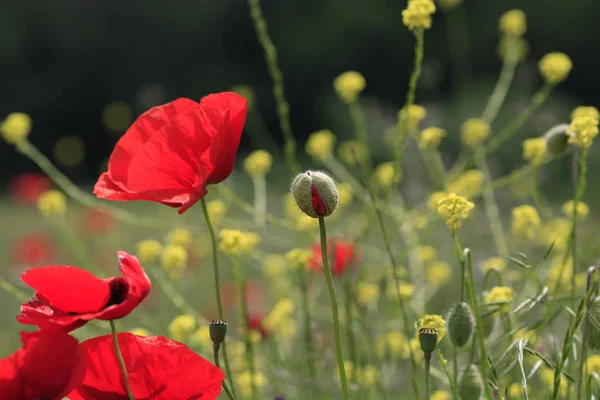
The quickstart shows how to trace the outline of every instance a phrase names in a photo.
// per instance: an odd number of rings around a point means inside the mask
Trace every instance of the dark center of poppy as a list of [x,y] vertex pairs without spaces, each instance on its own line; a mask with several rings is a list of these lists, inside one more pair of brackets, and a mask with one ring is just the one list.
[[105,307],[108,307],[112,305],[116,305],[122,303],[126,299],[128,292],[128,288],[129,286],[126,280],[122,278],[115,278],[109,282],[110,293],[110,297],[108,302]]

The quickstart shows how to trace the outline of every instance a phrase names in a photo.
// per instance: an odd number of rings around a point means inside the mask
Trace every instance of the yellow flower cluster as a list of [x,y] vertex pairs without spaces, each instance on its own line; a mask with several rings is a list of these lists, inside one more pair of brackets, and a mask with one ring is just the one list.
[[445,197],[446,197],[447,193],[442,191],[437,191],[439,192],[433,192],[429,197],[427,200],[427,208],[432,212],[437,212],[439,207],[439,202]]
[[481,271],[485,273],[493,269],[499,272],[503,272],[506,268],[507,265],[505,259],[504,259],[500,257],[491,257],[481,263]]
[[411,30],[422,29],[429,29],[431,26],[431,16],[436,10],[435,6],[432,0],[409,0],[406,9],[402,11],[403,23],[406,26]]
[[37,201],[37,205],[39,210],[44,217],[57,217],[64,216],[66,212],[67,205],[65,196],[62,192],[55,190],[48,190],[40,195]]
[[246,255],[251,253],[260,241],[260,237],[258,234],[249,232],[243,232],[238,230],[224,229],[219,232],[219,236],[221,239],[219,247],[222,252],[228,255],[235,256]]
[[243,398],[248,398],[252,397],[252,390],[253,386],[257,389],[259,393],[263,390],[268,383],[268,378],[260,371],[254,371],[254,374],[249,370],[238,373],[236,381]]
[[[559,255],[552,259],[552,261],[548,270],[547,280],[546,284],[549,288],[553,289],[559,285],[559,293],[570,293],[572,288],[573,268],[573,262],[572,258],[569,258],[563,268],[563,257]],[[581,291],[585,290],[586,282],[587,278],[585,273],[575,273],[575,291]]]
[[207,203],[207,209],[212,223],[214,225],[218,225],[227,212],[228,207],[223,201],[219,200],[212,200]]
[[376,384],[379,378],[379,372],[378,368],[374,366],[369,364],[356,367],[352,362],[347,360],[348,361],[344,361],[344,368],[346,373],[347,379],[358,384],[359,385],[365,387],[370,387]]
[[569,143],[578,145],[582,149],[587,150],[592,144],[593,140],[598,134],[599,130],[598,128],[599,120],[588,115],[575,118],[572,122],[569,129],[574,134],[569,139]]
[[170,231],[167,235],[166,244],[172,244],[184,247],[188,247],[192,241],[192,234],[188,229],[184,228],[177,228]]
[[293,301],[285,298],[279,301],[264,318],[262,322],[262,327],[268,332],[281,335],[287,339],[289,339],[295,335],[296,331],[296,322],[293,318],[293,315],[295,308]]
[[12,113],[7,116],[5,120],[0,123],[0,132],[7,143],[12,144],[16,144],[25,140],[26,140],[31,130],[32,120],[26,113]]
[[409,105],[408,109],[404,108],[400,109],[397,114],[398,118],[400,124],[406,124],[407,129],[410,131],[415,131],[419,126],[422,120],[426,117],[427,113],[426,109],[419,105],[414,104],[410,106]]
[[541,219],[536,208],[530,205],[524,205],[513,208],[512,213],[512,231],[516,234],[527,239],[532,239],[535,237],[541,226]]
[[425,275],[426,281],[430,284],[435,286],[440,287],[444,285],[450,281],[452,276],[452,268],[448,263],[444,261],[439,260],[433,262],[428,266],[426,268]]
[[377,186],[383,189],[388,189],[392,187],[396,182],[395,181],[394,166],[393,162],[385,162],[378,165],[375,169],[374,174],[374,178]]
[[485,176],[480,170],[472,169],[465,172],[454,180],[448,184],[448,192],[452,192],[465,197],[470,198],[479,194],[481,191]]
[[526,22],[526,17],[525,13],[521,10],[517,9],[513,9],[506,12],[500,17],[499,22],[499,29],[502,34],[507,36],[514,37],[520,37],[524,35],[526,31],[527,27]]
[[474,204],[466,199],[465,197],[457,195],[454,193],[449,193],[442,198],[438,203],[438,213],[442,216],[446,218],[446,223],[451,230],[458,229],[461,225],[461,220],[468,218],[470,211],[474,208]]
[[287,264],[286,259],[282,255],[276,254],[270,254],[266,256],[264,262],[263,269],[265,276],[271,280],[275,281],[281,279],[286,275],[287,269]]
[[534,166],[538,166],[542,164],[546,158],[547,154],[546,147],[546,140],[542,137],[527,139],[523,141],[523,158],[528,161]]
[[600,374],[600,355],[595,354],[587,358],[586,363],[587,370],[589,374],[593,373],[598,374]]
[[207,349],[211,347],[212,343],[210,336],[210,330],[209,326],[203,326],[198,329],[191,335],[190,340],[193,344],[200,348]]
[[396,289],[394,280],[389,281],[387,285],[386,296],[391,299],[397,300],[399,294],[402,300],[405,301],[409,300],[413,295],[415,290],[414,285],[403,281],[399,281]]
[[400,358],[404,359],[409,357],[408,340],[406,336],[403,332],[390,331],[376,339],[376,350],[378,355],[383,358],[389,355],[393,358]]
[[332,154],[333,149],[336,139],[335,135],[329,130],[321,130],[315,132],[310,135],[305,146],[305,150],[307,154],[308,154],[316,160],[323,161]]
[[427,328],[435,330],[438,336],[438,342],[445,336],[446,330],[446,322],[441,315],[426,315],[415,322],[415,328],[418,336],[418,331],[423,328]]
[[267,175],[270,171],[272,166],[272,158],[271,154],[264,150],[256,150],[249,154],[243,163],[243,168],[247,175],[253,178],[258,177],[263,177]]
[[446,130],[438,127],[430,127],[422,130],[419,140],[419,149],[436,149],[440,146],[441,141],[447,134]]
[[311,250],[303,248],[296,248],[289,251],[285,254],[285,259],[291,267],[295,269],[298,268],[306,268],[310,259],[313,254]]
[[572,111],[571,116],[571,120],[574,120],[580,117],[590,117],[594,119],[599,120],[600,118],[600,114],[599,110],[595,107],[591,106],[579,106]]
[[[589,207],[584,203],[580,201],[577,205],[577,219],[585,219],[589,214]],[[565,203],[564,203],[561,209],[564,215],[571,218],[574,210],[574,202],[575,201],[571,200]]]
[[541,76],[550,84],[558,84],[566,79],[572,68],[572,63],[570,59],[566,54],[557,52],[547,54],[540,59],[538,66]]
[[174,244],[170,244],[165,247],[161,254],[160,261],[161,267],[168,273],[171,278],[175,280],[180,278],[182,272],[185,268],[187,264],[188,256],[186,249],[182,246]]
[[379,287],[376,283],[362,282],[357,285],[357,299],[359,304],[365,307],[371,307],[377,304],[380,296],[380,292]]
[[348,103],[354,102],[358,97],[358,95],[366,88],[366,80],[361,73],[354,71],[348,71],[341,74],[334,79],[333,85],[336,92],[339,97],[343,102]]
[[[512,288],[503,286],[497,286],[492,288],[486,296],[485,295],[484,301],[486,304],[495,303],[512,303],[514,296],[514,292]],[[507,312],[510,308],[510,304],[503,304],[500,308],[503,312]]]
[[362,164],[367,160],[368,156],[368,151],[361,143],[356,140],[347,140],[340,143],[338,147],[337,153],[340,160],[347,165],[351,166],[355,165],[357,161]]
[[172,339],[180,342],[185,340],[194,330],[196,326],[196,322],[194,316],[190,315],[179,315],[172,320],[168,327],[169,334]]
[[536,238],[536,242],[541,245],[547,247],[553,245],[553,248],[558,251],[562,251],[566,248],[567,240],[571,227],[571,223],[568,219],[562,218],[555,218],[544,224],[542,226]]
[[416,250],[416,252],[421,262],[425,264],[430,262],[436,260],[438,256],[438,252],[437,251],[433,246],[425,245],[423,246],[419,246]]
[[136,247],[139,260],[142,264],[150,264],[155,263],[158,259],[161,253],[163,245],[159,241],[155,240],[147,239],[148,240],[143,240],[137,243]]
[[464,122],[461,128],[461,140],[465,145],[475,147],[481,145],[487,138],[491,134],[491,130],[490,126],[487,122],[482,119],[478,118],[471,118]]

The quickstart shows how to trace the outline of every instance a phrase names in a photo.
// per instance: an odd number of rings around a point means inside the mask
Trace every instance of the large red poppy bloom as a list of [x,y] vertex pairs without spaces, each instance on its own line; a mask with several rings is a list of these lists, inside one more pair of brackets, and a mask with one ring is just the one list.
[[38,332],[22,334],[23,347],[5,359],[0,359],[0,393],[2,399],[19,400],[60,400],[74,389],[80,385],[85,375],[85,362],[76,339],[64,333],[56,332]]
[[100,198],[119,201],[138,200],[153,201],[179,208],[180,215],[207,194],[206,185],[220,182],[228,177],[233,168],[247,112],[247,104],[244,98],[234,93],[225,92],[204,97],[199,103],[189,99],[181,98],[161,106],[154,107],[142,114],[119,140],[110,157],[107,172],[102,174],[95,186],[94,193]]
[[[131,390],[136,400],[210,400],[218,398],[224,377],[222,371],[184,345],[159,336],[151,337],[142,337],[127,333],[120,333],[117,338],[122,352]],[[70,400],[127,400],[124,382],[116,355],[111,335],[107,335],[85,341],[81,345],[87,365],[87,372],[82,384],[67,396]]]
[[39,173],[24,173],[13,178],[9,184],[9,192],[13,200],[18,204],[31,205],[35,205],[40,195],[46,191],[52,189],[52,182],[46,175]]
[[123,276],[104,279],[97,278],[88,271],[70,266],[55,266],[35,268],[24,273],[21,278],[26,284],[35,289],[36,293],[31,300],[21,305],[21,314],[16,317],[20,323],[37,325],[41,330],[51,330],[68,332],[81,326],[93,319],[112,320],[121,318],[129,314],[147,295],[151,288],[151,283],[136,257],[132,256],[125,252],[118,252],[119,268]]
[[[355,246],[351,243],[340,239],[328,240],[329,263],[334,276],[341,276],[349,268],[353,267],[358,263],[359,257],[355,250]],[[315,270],[320,270],[323,268],[321,247],[320,243],[315,243],[312,248],[313,254],[309,262],[310,267]]]

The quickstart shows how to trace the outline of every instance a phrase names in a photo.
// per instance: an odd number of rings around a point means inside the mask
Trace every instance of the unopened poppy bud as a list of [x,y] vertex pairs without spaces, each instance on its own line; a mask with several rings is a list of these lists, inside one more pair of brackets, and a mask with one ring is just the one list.
[[563,155],[569,150],[570,146],[569,140],[571,136],[570,135],[567,130],[570,127],[567,125],[559,125],[554,128],[550,129],[544,136],[547,152],[552,155],[556,157]]
[[588,309],[588,317],[590,320],[587,325],[588,346],[592,349],[596,350],[600,350],[600,330],[597,324],[592,321],[600,321],[600,297],[595,297],[590,303]]
[[484,389],[484,383],[479,368],[475,365],[472,364],[465,367],[460,374],[458,381],[458,391],[461,399],[466,400],[478,400],[480,399]]
[[227,332],[227,322],[223,320],[219,319],[214,320],[210,321],[209,328],[210,337],[213,343],[213,348],[218,349],[220,345],[225,339]]
[[333,213],[338,203],[339,196],[337,187],[335,182],[330,176],[323,172],[315,171],[307,171],[296,176],[292,182],[291,189],[292,194],[297,205],[305,214],[313,218],[318,218],[327,216]]
[[431,328],[421,328],[418,332],[420,347],[423,352],[426,356],[432,354],[435,350],[437,346],[438,339],[438,335],[436,330]]
[[448,336],[453,344],[458,347],[463,347],[469,340],[473,333],[475,325],[474,317],[471,308],[467,303],[459,302],[454,305],[450,311],[447,318],[448,322]]

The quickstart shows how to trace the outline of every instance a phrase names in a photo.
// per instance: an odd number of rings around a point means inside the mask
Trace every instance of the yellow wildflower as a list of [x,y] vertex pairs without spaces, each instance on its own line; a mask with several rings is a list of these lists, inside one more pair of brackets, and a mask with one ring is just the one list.
[[45,217],[57,217],[62,216],[66,213],[66,209],[67,205],[65,195],[61,192],[57,190],[48,190],[40,195],[37,201],[37,206],[41,213]]
[[139,327],[131,330],[130,333],[135,335],[138,336],[147,337],[151,335],[150,332],[143,328],[139,328]]
[[378,186],[382,188],[388,189],[396,183],[397,183],[395,177],[394,170],[394,166],[392,162],[385,162],[378,165],[375,169],[374,174],[375,180]]
[[341,100],[346,103],[350,103],[356,100],[358,96],[366,87],[366,80],[359,72],[353,71],[348,71],[341,74],[334,79],[333,85],[336,92]]
[[254,90],[250,86],[241,84],[242,85],[236,85],[231,88],[231,91],[236,93],[245,98],[247,102],[248,106],[249,109],[253,108],[256,102],[256,95]]
[[[588,216],[589,212],[589,207],[584,203],[580,201],[577,205],[577,219],[584,219]],[[561,211],[568,217],[572,217],[574,209],[574,201],[570,200],[563,204]]]
[[345,140],[339,144],[337,152],[339,159],[346,164],[350,166],[354,166],[357,161],[363,164],[368,157],[368,151],[361,143],[356,140]]
[[353,199],[353,193],[351,187],[348,183],[342,182],[337,185],[338,189],[338,207],[344,207],[348,206],[352,203]]
[[360,304],[366,307],[369,307],[375,305],[379,299],[380,293],[378,285],[374,283],[360,282],[357,287],[357,299]]
[[398,282],[398,286],[396,290],[394,281],[389,281],[387,287],[386,294],[388,298],[397,299],[398,292],[403,301],[409,300],[413,295],[415,290],[414,285],[402,281]]
[[526,17],[525,13],[521,10],[517,9],[513,9],[506,12],[500,17],[499,22],[499,29],[501,33],[508,36],[517,37],[523,36],[525,33],[527,28],[526,21]]
[[167,241],[166,239],[167,244],[171,244],[178,245],[183,247],[187,247],[191,244],[192,238],[191,232],[185,228],[177,228],[170,231],[167,235]]
[[289,251],[284,255],[286,260],[292,268],[305,268],[308,264],[308,262],[312,256],[312,251],[308,249],[300,248],[296,248]]
[[428,263],[437,259],[438,255],[438,253],[436,249],[432,246],[427,245],[425,246],[419,246],[416,250],[417,253],[422,263]]
[[212,347],[212,341],[210,337],[210,330],[208,326],[202,326],[193,333],[190,338],[191,343],[192,343],[198,347],[203,348],[207,348]]
[[408,358],[408,341],[406,335],[402,332],[390,331],[392,332],[388,332],[383,336],[378,337],[376,344],[376,348],[377,352],[380,357],[384,357],[388,355],[388,354],[392,356],[392,358]]
[[[496,286],[491,289],[484,299],[484,302],[488,304],[491,303],[512,303],[514,296],[514,292],[512,288],[508,287],[500,286]],[[510,308],[510,304],[505,304],[500,307],[500,310],[507,312]]]
[[481,265],[481,271],[485,273],[493,269],[502,272],[506,269],[507,264],[505,260],[506,259],[504,259],[500,257],[492,257],[488,259],[483,261]]
[[442,339],[446,332],[446,322],[441,315],[426,315],[415,322],[415,328],[418,336],[418,331],[423,328],[427,328],[435,330],[438,336],[438,343]]
[[401,124],[404,123],[409,131],[413,131],[417,129],[422,120],[426,117],[427,113],[425,108],[419,105],[414,104],[409,107],[407,113],[405,108],[400,109],[397,114],[399,120]]
[[159,241],[155,240],[147,239],[149,240],[143,240],[137,243],[136,247],[137,249],[137,255],[139,259],[142,264],[150,264],[155,263],[158,259],[161,253],[162,249],[162,245]]
[[361,369],[357,381],[359,384],[365,387],[373,386],[377,382],[379,378],[379,373],[378,368],[372,365],[364,365]]
[[564,218],[556,218],[544,224],[536,237],[536,242],[544,246],[548,247],[554,243],[554,250],[561,251],[566,248],[567,240],[571,227],[571,221]]
[[598,128],[599,120],[589,116],[581,116],[583,117],[578,117],[572,121],[569,129],[574,134],[569,137],[568,143],[577,144],[580,148],[585,150],[591,147],[593,139],[598,135],[599,130]]
[[580,117],[590,117],[594,119],[599,120],[600,118],[600,114],[599,110],[595,107],[591,106],[579,106],[572,111],[571,116],[571,120],[574,120]]
[[324,160],[331,155],[336,139],[335,135],[329,130],[321,130],[311,134],[308,139],[305,148],[306,153],[315,159],[320,161]]
[[174,318],[168,327],[169,334],[173,340],[181,342],[185,340],[189,334],[193,331],[196,326],[195,318],[191,315],[187,315],[183,314],[185,315],[180,315]]
[[238,374],[236,381],[237,385],[241,392],[243,398],[250,398],[252,395],[252,386],[256,387],[259,392],[260,393],[268,383],[266,376],[260,371],[255,371],[254,374],[249,370],[248,371],[244,371]]
[[224,229],[219,232],[219,236],[221,239],[219,247],[222,252],[228,255],[237,256],[250,254],[260,241],[260,237],[258,234],[249,232],[243,232],[238,230]]
[[587,358],[586,363],[587,370],[589,374],[593,373],[600,374],[600,355],[595,354]]
[[431,127],[424,129],[421,133],[419,140],[419,147],[422,149],[436,149],[440,146],[441,141],[447,134],[446,130],[436,127]]
[[464,122],[461,129],[461,137],[462,141],[465,145],[475,147],[481,145],[487,138],[491,133],[491,129],[489,124],[485,121],[479,118],[471,118]]
[[475,196],[480,193],[484,180],[484,173],[476,169],[472,169],[465,172],[454,180],[448,184],[448,192],[453,192],[464,197],[469,198]]
[[440,200],[441,200],[446,197],[447,193],[440,191],[436,192],[433,192],[429,197],[427,201],[427,207],[430,211],[435,212],[437,212],[439,205]]
[[428,283],[439,287],[444,285],[451,280],[452,272],[452,268],[447,262],[443,261],[437,261],[427,266],[425,274],[426,280]]
[[25,140],[26,140],[31,130],[32,120],[26,113],[12,113],[7,116],[5,120],[0,123],[0,132],[7,143],[12,144],[16,144]]
[[538,166],[542,164],[547,156],[546,145],[546,140],[542,137],[527,139],[523,141],[523,158],[528,161],[534,166]]
[[163,269],[168,272],[172,279],[180,279],[181,273],[185,268],[187,264],[188,256],[187,252],[185,248],[179,245],[172,244],[166,246],[162,252],[160,262]]
[[541,219],[536,208],[529,205],[524,205],[513,208],[512,213],[512,229],[514,233],[528,239],[532,239],[535,237],[541,226]]
[[290,319],[294,311],[295,307],[292,300],[283,298],[279,301],[271,310],[265,317],[262,322],[262,326],[266,331],[271,332],[275,332],[279,331],[282,326]]
[[570,59],[566,54],[558,52],[552,52],[554,53],[549,53],[542,57],[538,64],[539,71],[544,79],[550,84],[557,84],[565,80],[572,68],[572,63]]
[[272,166],[272,157],[267,151],[263,150],[256,150],[249,154],[246,158],[243,163],[244,170],[248,176],[253,178],[258,177],[263,177],[267,175],[270,171]]
[[214,225],[218,225],[227,212],[227,205],[223,201],[219,200],[212,200],[207,203],[207,209],[211,220]]
[[509,399],[520,399],[522,398],[523,390],[521,384],[517,383],[512,383],[508,388],[508,395]]
[[287,271],[287,267],[286,258],[280,255],[276,254],[271,254],[266,256],[264,263],[263,269],[265,274],[268,278],[272,280],[276,280],[281,278],[285,276]]
[[537,334],[533,331],[529,330],[525,328],[523,328],[516,331],[513,336],[515,340],[517,340],[521,339],[530,343],[535,343],[538,339],[538,338]]
[[406,9],[402,11],[403,23],[406,26],[411,30],[422,29],[429,29],[431,26],[431,16],[435,11],[435,6],[432,0],[409,0]]
[[438,202],[438,212],[441,216],[446,217],[446,223],[450,229],[458,229],[461,225],[461,220],[468,218],[470,211],[474,208],[474,204],[466,199],[465,197],[456,195],[455,193],[449,193]]

